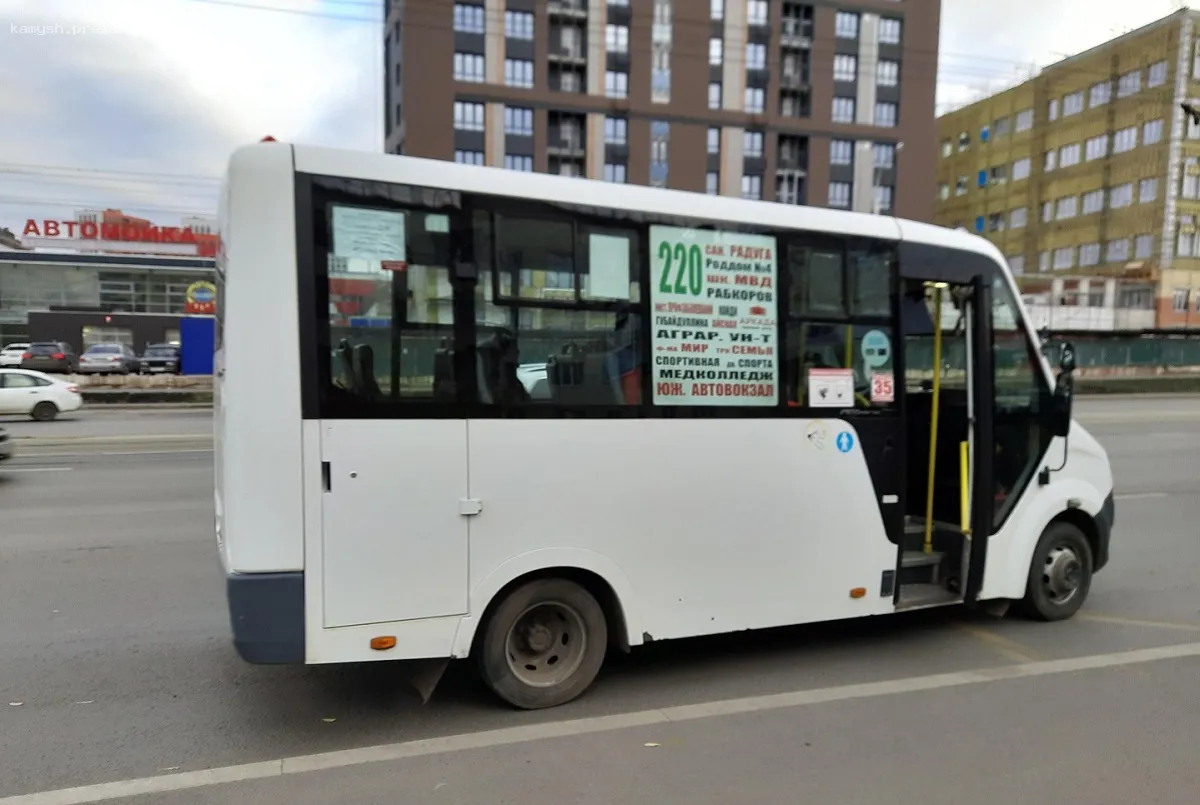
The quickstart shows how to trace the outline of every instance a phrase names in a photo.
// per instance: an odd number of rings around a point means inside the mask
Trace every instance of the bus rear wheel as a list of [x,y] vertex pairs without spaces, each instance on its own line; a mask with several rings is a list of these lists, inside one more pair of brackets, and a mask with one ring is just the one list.
[[569,580],[552,578],[534,580],[515,589],[497,606],[485,625],[477,659],[484,682],[500,698],[517,708],[531,710],[556,706],[574,700],[589,688],[602,666],[608,643],[607,624],[603,608],[585,588]]
[[1043,533],[1033,553],[1025,597],[1020,606],[1026,616],[1045,621],[1065,620],[1076,614],[1088,596],[1093,572],[1093,556],[1090,544],[1081,530],[1070,523],[1059,521],[1050,524]]

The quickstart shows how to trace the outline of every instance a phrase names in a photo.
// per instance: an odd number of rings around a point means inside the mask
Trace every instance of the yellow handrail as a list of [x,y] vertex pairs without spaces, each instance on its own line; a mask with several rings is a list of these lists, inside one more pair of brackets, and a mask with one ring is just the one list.
[[961,441],[960,446],[960,516],[962,533],[966,536],[970,536],[971,532],[969,514],[969,441]]
[[930,441],[929,450],[928,477],[923,551],[927,554],[932,552],[933,508],[940,397],[942,330],[941,319],[943,295],[943,290],[947,287],[946,283],[926,283],[926,287],[934,287],[935,309],[933,318],[934,326],[934,343]]

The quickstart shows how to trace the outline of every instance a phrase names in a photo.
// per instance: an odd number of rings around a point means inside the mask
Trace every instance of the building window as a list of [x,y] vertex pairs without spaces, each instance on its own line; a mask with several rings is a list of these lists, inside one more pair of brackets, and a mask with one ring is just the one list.
[[605,143],[613,145],[627,145],[627,120],[623,118],[606,117],[604,125],[605,137]]
[[1103,210],[1104,204],[1104,189],[1098,189],[1084,194],[1082,197],[1082,213],[1085,215],[1095,214]]
[[852,39],[858,39],[859,17],[857,13],[842,11],[837,11],[835,21],[835,30],[837,38]]
[[1050,172],[1056,169],[1057,163],[1057,151],[1051,150],[1045,153],[1043,172]]
[[1159,86],[1166,83],[1168,74],[1168,62],[1164,60],[1150,65],[1148,72],[1147,86],[1151,88]]
[[629,29],[627,26],[614,24],[606,24],[606,51],[609,53],[627,53],[629,44]]
[[1082,90],[1063,97],[1063,117],[1071,116],[1082,112],[1084,108],[1084,99]]
[[709,64],[712,66],[721,66],[723,59],[723,40],[718,37],[712,37],[709,41]]
[[834,64],[833,69],[835,81],[851,82],[856,80],[857,76],[857,59],[853,56],[841,54],[834,55]]
[[1032,128],[1034,120],[1034,114],[1032,109],[1025,109],[1017,113],[1015,117],[1015,131],[1018,133],[1030,130]]
[[1089,139],[1085,142],[1085,161],[1092,161],[1107,156],[1108,144],[1108,135],[1100,135]]
[[719,128],[711,127],[707,131],[707,154],[720,154],[720,147],[721,133]]
[[1090,243],[1080,246],[1079,251],[1079,265],[1082,267],[1094,266],[1099,264],[1101,255],[1101,243]]
[[710,83],[708,87],[708,108],[713,110],[720,109],[722,105],[722,85],[719,83]]
[[758,200],[762,198],[762,175],[743,175],[741,182],[741,195],[743,199]]
[[768,5],[767,0],[748,0],[747,5],[747,24],[752,25],[763,26],[768,24]]
[[1013,162],[1012,169],[1012,178],[1014,181],[1028,178],[1030,174],[1031,162],[1029,158],[1022,158]]
[[896,45],[900,44],[901,38],[901,21],[898,19],[881,17],[879,21],[878,32],[878,42],[882,44],[891,44]]
[[724,6],[725,0],[710,0],[710,19],[716,21],[723,20],[724,16]]
[[1039,253],[1038,268],[1039,272],[1044,272],[1049,270],[1050,264],[1050,255],[1049,251],[1043,251]]
[[1069,269],[1074,264],[1075,252],[1074,247],[1063,247],[1054,250],[1052,267],[1055,270]]
[[1130,206],[1133,202],[1133,183],[1127,183],[1111,188],[1109,195],[1109,209],[1118,209]]
[[1128,238],[1122,238],[1109,241],[1106,248],[1106,262],[1124,262],[1129,260],[1130,252],[1130,242]]
[[1190,294],[1190,289],[1182,288],[1176,288],[1173,292],[1173,312],[1180,313],[1184,313],[1188,312],[1188,305]]
[[467,131],[484,131],[485,125],[485,111],[484,104],[478,103],[455,101],[454,106],[454,126],[456,130]]
[[505,155],[504,162],[504,166],[506,169],[524,172],[533,172],[533,162],[531,156],[519,155]]
[[622,164],[605,163],[603,170],[603,180],[607,182],[616,183],[626,183],[626,165]]
[[1137,126],[1133,126],[1117,131],[1113,136],[1113,153],[1116,154],[1127,152],[1135,148],[1137,144]]
[[874,186],[875,214],[889,214],[893,211],[894,188],[887,185]]
[[948,157],[952,154],[953,148],[953,143],[949,140],[943,140],[941,144],[941,157],[944,158]]
[[873,145],[874,159],[874,167],[880,169],[889,169],[895,167],[895,162],[896,146],[890,143],[876,143]]
[[1059,99],[1053,99],[1048,102],[1048,120],[1053,121],[1057,120],[1059,115]]
[[950,188],[948,183],[939,183],[938,196],[939,200],[944,201],[948,199],[950,194]]
[[895,127],[897,124],[897,115],[898,109],[897,104],[888,102],[877,102],[875,106],[875,125],[885,127]]
[[475,165],[484,165],[484,153],[480,151],[473,151],[455,150],[455,162],[462,164]]
[[533,136],[533,109],[514,107],[505,107],[505,132],[510,135],[525,136]]
[[876,77],[878,86],[894,87],[899,85],[899,62],[882,60],[877,63]]
[[454,6],[454,17],[453,28],[457,32],[480,34],[485,33],[485,10],[483,5],[470,5],[457,2]]
[[1078,213],[1078,199],[1075,195],[1058,199],[1056,206],[1055,216],[1056,220],[1064,220],[1076,217]]
[[1138,260],[1143,260],[1148,259],[1152,256],[1154,247],[1154,236],[1151,234],[1138,235],[1135,239],[1135,245],[1134,258]]
[[830,165],[851,165],[853,161],[853,142],[845,140],[831,140],[830,147]]
[[505,59],[505,84],[513,87],[530,88],[533,86],[533,76],[534,66],[533,62],[528,60]]
[[1123,74],[1118,80],[1118,88],[1117,92],[1118,98],[1123,98],[1136,93],[1141,90],[1141,82],[1142,74],[1140,69]]
[[505,10],[505,33],[507,38],[522,40],[534,40],[534,14],[527,12]]
[[1005,228],[1005,216],[1001,213],[992,213],[988,215],[987,222],[987,230],[990,232],[994,232],[1003,231]]
[[1021,207],[1012,209],[1009,216],[1009,225],[1011,229],[1024,228],[1027,224],[1027,208]]
[[706,172],[706,193],[710,195],[715,195],[719,193],[719,174],[716,172]]
[[1059,149],[1059,166],[1063,168],[1070,167],[1080,163],[1081,155],[1081,147],[1079,143],[1074,143],[1063,147]]
[[958,139],[958,151],[963,152],[969,149],[970,143],[970,135],[966,132],[960,132]]
[[763,156],[764,143],[764,134],[760,131],[745,131],[743,135],[743,157],[760,158]]
[[1051,201],[1042,202],[1042,213],[1041,218],[1042,222],[1051,222],[1054,218],[1054,210],[1055,204]]
[[1108,81],[1103,81],[1092,85],[1089,90],[1089,104],[1092,108],[1103,105],[1108,103],[1111,97],[1111,83]]
[[757,43],[751,43],[746,45],[746,70],[766,70],[766,45]]
[[1023,274],[1024,259],[1023,255],[1013,255],[1006,257],[1011,271],[1014,275],[1019,275]]
[[1155,201],[1157,197],[1158,182],[1157,178],[1142,179],[1139,183],[1139,203],[1143,204]]
[[967,176],[958,176],[956,180],[955,191],[955,196],[961,196],[967,193]]
[[455,52],[453,61],[454,69],[454,79],[461,82],[482,83],[485,79],[485,64],[483,55],[478,54]]
[[744,94],[745,106],[745,111],[754,114],[760,114],[764,112],[765,106],[765,89],[758,87],[747,87]]
[[607,97],[614,98],[626,98],[628,93],[628,73],[621,71],[607,71],[605,75],[605,92]]
[[832,101],[831,121],[839,123],[850,123],[854,122],[855,110],[855,98],[834,97]]
[[1180,196],[1187,199],[1196,199],[1200,194],[1200,173],[1196,173],[1200,167],[1197,158],[1193,157],[1189,157],[1184,159],[1181,181]]
[[1164,129],[1164,121],[1161,119],[1146,122],[1143,126],[1142,131],[1142,142],[1145,146],[1156,144],[1162,140]]
[[830,182],[828,192],[828,206],[832,208],[847,209],[850,207],[851,199],[852,185],[847,182]]

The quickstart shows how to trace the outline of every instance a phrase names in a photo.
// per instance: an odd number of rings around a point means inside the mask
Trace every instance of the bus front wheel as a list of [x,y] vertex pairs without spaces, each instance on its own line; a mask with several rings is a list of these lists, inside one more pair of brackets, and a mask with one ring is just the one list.
[[1072,617],[1082,606],[1089,592],[1093,571],[1093,556],[1090,544],[1081,530],[1070,523],[1057,521],[1051,523],[1044,531],[1034,551],[1029,572],[1026,594],[1021,607],[1027,616],[1045,621],[1057,621]]
[[602,607],[585,588],[569,580],[551,578],[534,580],[515,589],[498,605],[486,623],[477,658],[484,683],[503,700],[518,708],[531,710],[552,707],[571,701],[585,692],[595,679],[603,663],[608,641],[606,618]]

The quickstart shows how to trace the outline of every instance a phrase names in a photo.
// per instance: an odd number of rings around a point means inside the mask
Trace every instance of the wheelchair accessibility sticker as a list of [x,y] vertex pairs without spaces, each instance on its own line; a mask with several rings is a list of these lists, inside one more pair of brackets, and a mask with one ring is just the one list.
[[841,431],[836,438],[836,447],[842,454],[850,452],[853,448],[854,444],[854,439],[853,434],[848,431]]

